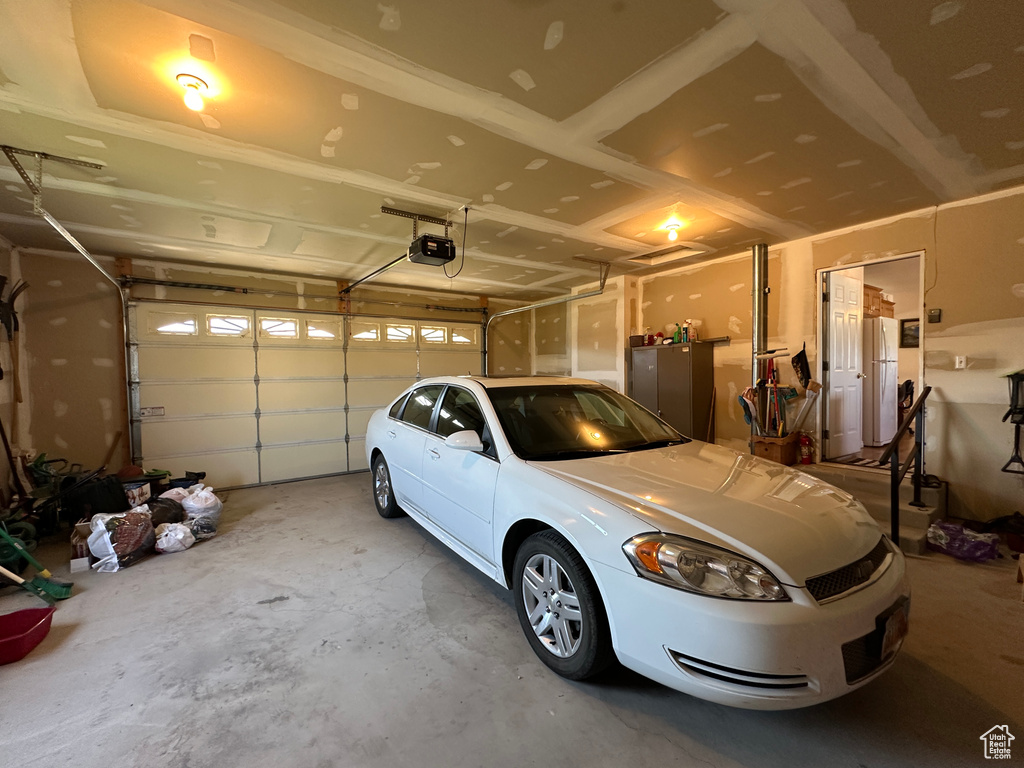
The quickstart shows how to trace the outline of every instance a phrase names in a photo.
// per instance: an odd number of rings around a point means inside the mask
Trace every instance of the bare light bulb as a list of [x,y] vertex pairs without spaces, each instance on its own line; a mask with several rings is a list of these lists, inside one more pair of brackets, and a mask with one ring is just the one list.
[[202,111],[204,107],[204,94],[206,94],[209,88],[206,82],[200,78],[194,75],[183,73],[176,76],[176,81],[185,89],[184,98],[184,103],[190,110],[197,111]]
[[671,241],[677,241],[678,235],[677,228],[674,227],[668,230],[668,239]]
[[184,97],[184,102],[187,107],[194,111],[201,111],[204,107],[204,101],[202,96],[194,86],[186,86]]

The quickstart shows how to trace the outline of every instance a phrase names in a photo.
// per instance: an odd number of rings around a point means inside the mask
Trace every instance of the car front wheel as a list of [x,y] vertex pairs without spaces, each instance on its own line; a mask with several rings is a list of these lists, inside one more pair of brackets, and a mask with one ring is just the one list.
[[378,455],[373,462],[371,474],[372,478],[372,489],[375,506],[381,517],[388,518],[395,518],[404,514],[403,510],[396,503],[388,465],[386,461],[382,455]]
[[524,632],[534,651],[545,664],[561,676],[575,680],[587,679],[603,671],[613,659],[613,651],[603,607],[594,581],[582,558],[563,537],[553,531],[544,531],[531,536],[522,544],[515,559],[513,588],[517,612]]

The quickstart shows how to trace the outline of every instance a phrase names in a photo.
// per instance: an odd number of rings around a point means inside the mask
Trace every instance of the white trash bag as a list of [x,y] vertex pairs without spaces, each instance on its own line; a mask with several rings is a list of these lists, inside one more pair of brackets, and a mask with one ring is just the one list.
[[172,553],[184,551],[193,545],[196,540],[188,525],[177,523],[163,523],[156,528],[156,551],[160,553]]
[[222,502],[214,493],[212,487],[204,487],[200,484],[189,489],[190,493],[181,503],[189,520],[204,518],[210,518],[215,525],[219,523],[219,519],[222,508]]
[[184,488],[176,487],[170,489],[164,493],[160,494],[160,498],[167,498],[180,503],[189,496],[189,491]]

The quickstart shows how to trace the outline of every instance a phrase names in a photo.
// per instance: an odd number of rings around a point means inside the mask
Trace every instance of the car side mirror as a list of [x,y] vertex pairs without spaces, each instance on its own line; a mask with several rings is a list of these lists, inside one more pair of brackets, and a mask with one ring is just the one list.
[[484,446],[479,435],[474,430],[462,430],[449,435],[445,440],[445,445],[450,448],[457,450],[462,450],[476,452],[483,451]]

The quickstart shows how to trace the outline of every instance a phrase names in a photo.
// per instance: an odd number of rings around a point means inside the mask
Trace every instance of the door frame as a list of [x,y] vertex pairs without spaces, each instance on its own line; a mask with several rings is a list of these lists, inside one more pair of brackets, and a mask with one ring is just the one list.
[[[860,267],[867,269],[871,266],[914,258],[918,258],[918,315],[920,323],[919,345],[917,350],[918,362],[918,376],[915,385],[915,393],[919,393],[925,384],[924,353],[927,321],[924,312],[926,249],[922,248],[885,257],[816,269],[817,310],[817,349],[816,376],[822,387],[815,410],[817,419],[816,438],[816,460],[820,463],[835,464],[825,457],[825,432],[828,422],[828,395],[829,379],[824,368],[827,358],[829,338],[828,333],[829,303],[825,291],[825,279],[827,274]],[[856,465],[840,465],[873,471],[888,472],[886,468],[863,467]]]

